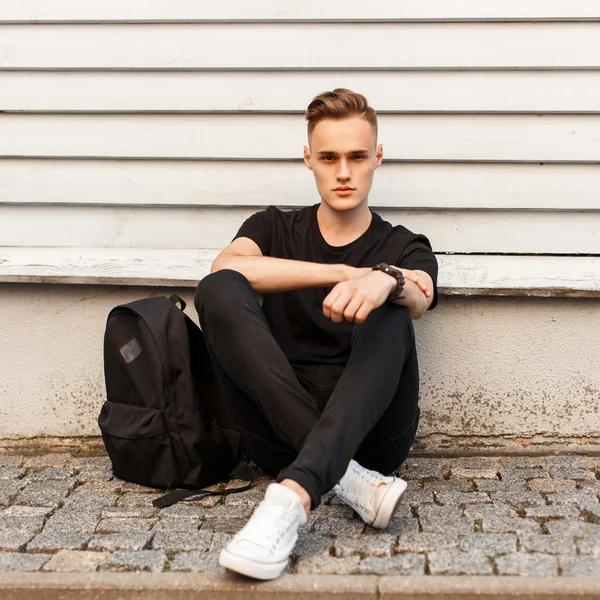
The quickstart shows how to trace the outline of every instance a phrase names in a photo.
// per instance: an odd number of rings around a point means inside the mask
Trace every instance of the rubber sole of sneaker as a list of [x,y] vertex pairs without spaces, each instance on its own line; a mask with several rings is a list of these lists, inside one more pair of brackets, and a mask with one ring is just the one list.
[[380,529],[385,529],[389,524],[407,488],[407,483],[403,480],[397,477],[386,493],[380,505],[374,521],[371,525],[372,527]]
[[289,559],[275,563],[262,563],[238,556],[229,552],[225,547],[221,552],[219,558],[219,563],[222,567],[243,575],[253,578],[263,580],[270,580],[275,579],[282,575],[288,565]]

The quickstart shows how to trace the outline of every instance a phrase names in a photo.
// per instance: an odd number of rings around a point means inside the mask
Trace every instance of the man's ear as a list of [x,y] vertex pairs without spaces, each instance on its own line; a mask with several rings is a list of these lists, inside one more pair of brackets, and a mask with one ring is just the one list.
[[305,146],[304,147],[304,153],[303,155],[306,166],[312,171],[311,159],[311,155],[309,147]]
[[383,145],[379,144],[376,149],[376,168],[377,168],[381,165],[383,158]]

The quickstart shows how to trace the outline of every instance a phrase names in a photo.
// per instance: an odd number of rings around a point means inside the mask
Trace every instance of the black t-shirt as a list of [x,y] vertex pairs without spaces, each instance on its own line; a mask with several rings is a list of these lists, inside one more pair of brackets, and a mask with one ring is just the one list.
[[[382,261],[402,268],[423,270],[432,277],[434,284],[434,299],[430,308],[434,308],[437,303],[437,261],[427,237],[411,232],[403,226],[393,226],[372,211],[372,221],[366,232],[349,244],[337,247],[329,245],[322,236],[317,221],[318,204],[289,212],[272,206],[249,217],[243,224],[234,239],[245,236],[260,246],[263,256],[328,264],[344,264],[356,267],[370,267]],[[333,286],[302,289],[265,295],[263,302],[263,311],[273,334],[289,361],[298,365],[345,365],[349,360],[353,322],[335,323],[323,315],[322,304]]]

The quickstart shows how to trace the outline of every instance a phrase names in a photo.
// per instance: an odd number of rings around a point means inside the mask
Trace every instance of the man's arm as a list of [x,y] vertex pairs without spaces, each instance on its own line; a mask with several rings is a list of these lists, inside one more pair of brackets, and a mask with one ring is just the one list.
[[395,304],[402,306],[406,306],[409,310],[412,319],[418,319],[423,316],[433,301],[434,298],[433,293],[434,288],[433,281],[430,275],[424,271],[420,270],[413,270],[409,272],[417,276],[423,285],[417,285],[414,281],[406,277],[407,269],[400,269],[405,275],[405,284],[403,292],[404,298],[396,301]]
[[212,265],[211,272],[227,269],[236,270],[247,278],[255,292],[259,294],[264,294],[287,291],[304,288],[334,285],[340,282],[361,276],[364,270],[341,264],[325,264],[283,259],[263,256],[259,247],[251,238],[241,237],[236,239],[219,254]]

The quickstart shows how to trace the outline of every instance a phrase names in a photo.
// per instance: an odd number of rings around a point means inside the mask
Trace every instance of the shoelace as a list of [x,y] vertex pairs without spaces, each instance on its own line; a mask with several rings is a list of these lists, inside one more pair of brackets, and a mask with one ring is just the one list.
[[345,495],[364,506],[364,500],[366,500],[363,486],[367,486],[369,489],[368,499],[372,498],[379,486],[388,482],[388,478],[378,473],[374,472],[365,477],[362,473],[354,471],[355,477],[351,484],[344,491]]
[[240,533],[242,537],[247,538],[256,543],[269,542],[278,536],[293,520],[295,516],[293,512],[282,506],[265,504],[261,502],[250,520]]

